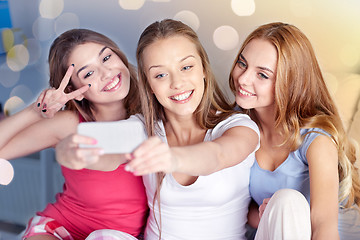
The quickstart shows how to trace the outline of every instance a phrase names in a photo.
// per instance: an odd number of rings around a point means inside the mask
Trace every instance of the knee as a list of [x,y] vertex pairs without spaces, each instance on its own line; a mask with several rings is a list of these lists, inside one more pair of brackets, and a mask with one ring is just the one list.
[[306,201],[305,196],[304,198],[303,194],[296,190],[292,189],[281,189],[279,190],[273,194],[272,198],[279,200],[286,201]]
[[303,206],[307,207],[310,205],[309,204],[303,194],[296,190],[292,189],[281,189],[274,193],[269,202],[269,204],[273,204],[278,205],[283,207],[286,206],[290,205]]

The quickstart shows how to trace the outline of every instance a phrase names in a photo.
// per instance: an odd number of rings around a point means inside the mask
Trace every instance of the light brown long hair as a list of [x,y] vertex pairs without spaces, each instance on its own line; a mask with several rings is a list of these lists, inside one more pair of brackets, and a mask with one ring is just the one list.
[[[148,82],[144,66],[143,57],[144,50],[150,45],[160,40],[175,36],[182,36],[187,38],[194,44],[201,59],[205,77],[205,86],[203,98],[194,113],[196,121],[201,128],[206,129],[212,129],[221,121],[234,113],[234,111],[218,86],[210,66],[209,59],[205,50],[201,44],[196,33],[188,26],[182,22],[169,19],[155,22],[150,25],[144,30],[139,39],[136,54],[138,66],[139,86],[141,96],[142,110],[145,120],[145,125],[149,136],[154,136],[157,132],[159,120],[166,122],[166,118],[163,106],[158,101],[154,95]],[[164,173],[157,173],[158,185],[154,199],[154,206],[157,199],[160,208],[160,190],[162,181],[165,175]],[[160,231],[161,238],[161,228]],[[160,223],[161,225],[161,216]]]
[[[124,105],[127,112],[127,116],[140,112],[140,104],[136,70],[128,61],[125,55],[111,39],[99,33],[86,29],[73,29],[63,33],[55,39],[51,46],[48,59],[49,63],[50,80],[49,81],[51,87],[58,88],[69,66],[69,57],[76,46],[90,42],[100,44],[105,46],[112,50],[116,54],[118,55],[130,72],[130,87],[128,95],[124,98]],[[67,103],[65,109],[77,111],[83,116],[86,121],[96,121],[92,111],[93,107],[91,102],[84,98],[82,101],[72,100]],[[67,93],[76,90],[71,80],[65,90]]]
[[[338,156],[338,168],[340,184],[339,195],[339,202],[346,200],[344,207],[350,207],[354,205],[360,205],[360,180],[358,170],[354,164],[356,161],[356,150],[354,145],[349,141],[335,103],[328,90],[312,46],[309,40],[299,29],[292,25],[278,22],[263,25],[254,30],[246,39],[243,44],[233,65],[232,71],[236,65],[240,54],[251,40],[256,39],[263,39],[273,44],[277,51],[277,70],[275,86],[275,125],[284,135],[285,143],[290,145],[291,151],[296,150],[300,145],[303,139],[300,134],[300,128],[320,128],[329,133],[337,146]],[[244,110],[262,128],[253,109]],[[230,73],[229,82],[231,90],[235,93],[234,81]]]

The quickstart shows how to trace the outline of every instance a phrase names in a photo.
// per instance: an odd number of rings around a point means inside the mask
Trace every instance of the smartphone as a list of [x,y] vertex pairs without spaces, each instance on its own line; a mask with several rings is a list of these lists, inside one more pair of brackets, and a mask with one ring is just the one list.
[[80,144],[79,148],[80,147],[85,148],[102,148],[105,154],[130,153],[138,147],[141,143],[147,139],[147,136],[144,125],[142,121],[136,117],[132,117],[128,119],[112,122],[84,122],[79,124],[77,130],[78,134],[91,137],[97,140],[97,145],[88,145]]

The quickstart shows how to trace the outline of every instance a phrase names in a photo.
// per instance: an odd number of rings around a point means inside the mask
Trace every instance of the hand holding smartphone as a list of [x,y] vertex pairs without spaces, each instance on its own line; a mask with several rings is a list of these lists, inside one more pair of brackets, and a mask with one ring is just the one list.
[[104,150],[104,154],[113,154],[130,153],[144,141],[148,138],[142,121],[136,117],[130,117],[129,119],[112,122],[86,122],[78,124],[78,134],[91,137],[97,140],[97,145],[85,145],[81,144],[80,147],[85,148],[101,148]]

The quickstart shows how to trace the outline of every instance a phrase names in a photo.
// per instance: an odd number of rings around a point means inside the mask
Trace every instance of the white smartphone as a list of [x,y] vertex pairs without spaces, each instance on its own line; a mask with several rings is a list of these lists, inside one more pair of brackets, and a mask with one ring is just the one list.
[[79,148],[80,147],[85,148],[102,148],[105,154],[124,153],[130,153],[138,147],[141,143],[147,139],[147,135],[142,121],[136,117],[132,117],[128,119],[112,122],[88,122],[80,123],[77,130],[78,134],[91,137],[97,140],[97,145],[88,145],[80,144]]

